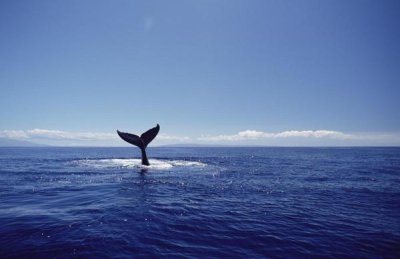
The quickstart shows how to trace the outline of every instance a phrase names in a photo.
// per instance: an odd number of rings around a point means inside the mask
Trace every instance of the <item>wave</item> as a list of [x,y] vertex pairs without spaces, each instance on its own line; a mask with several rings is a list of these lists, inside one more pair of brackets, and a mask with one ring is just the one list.
[[75,160],[74,163],[79,165],[85,167],[100,169],[125,168],[134,168],[147,169],[162,170],[166,170],[178,167],[205,167],[207,164],[195,161],[175,160],[169,160],[151,159],[150,162],[151,165],[149,166],[142,165],[140,159],[84,159],[82,160]]

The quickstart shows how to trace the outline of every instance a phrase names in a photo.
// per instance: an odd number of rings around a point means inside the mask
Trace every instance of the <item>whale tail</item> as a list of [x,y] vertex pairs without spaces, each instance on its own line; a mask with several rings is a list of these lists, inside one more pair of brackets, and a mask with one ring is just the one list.
[[160,129],[160,127],[158,123],[157,126],[148,130],[139,136],[133,134],[117,131],[118,135],[124,140],[127,142],[140,148],[142,153],[142,164],[146,165],[150,165],[147,158],[145,150],[148,145],[157,135]]

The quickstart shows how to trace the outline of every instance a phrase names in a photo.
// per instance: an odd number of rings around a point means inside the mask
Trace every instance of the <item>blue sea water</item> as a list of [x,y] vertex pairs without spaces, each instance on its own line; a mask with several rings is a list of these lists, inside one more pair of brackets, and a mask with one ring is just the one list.
[[152,165],[148,168],[140,165],[139,150],[133,148],[0,148],[0,258],[90,257],[95,258],[120,257],[215,257],[238,258],[279,257],[283,258],[336,257],[400,258],[400,148],[166,148],[149,148],[148,153]]

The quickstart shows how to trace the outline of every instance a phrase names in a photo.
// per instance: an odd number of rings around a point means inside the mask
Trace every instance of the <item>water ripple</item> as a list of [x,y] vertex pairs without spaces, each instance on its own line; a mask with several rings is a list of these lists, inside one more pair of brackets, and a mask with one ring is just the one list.
[[68,149],[0,149],[0,258],[16,257],[174,257],[290,257],[340,257],[399,258],[400,230],[400,149],[392,148],[336,149],[296,148],[162,148],[149,150],[156,159],[150,159],[151,167],[142,166],[139,159],[126,158],[131,149],[116,148]]

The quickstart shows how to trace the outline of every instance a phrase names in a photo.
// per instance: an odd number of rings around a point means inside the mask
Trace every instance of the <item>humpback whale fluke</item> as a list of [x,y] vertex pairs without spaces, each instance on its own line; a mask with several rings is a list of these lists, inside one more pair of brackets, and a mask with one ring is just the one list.
[[146,152],[145,150],[148,144],[155,138],[158,133],[160,129],[160,127],[158,123],[157,126],[153,128],[150,129],[139,136],[133,134],[117,131],[118,135],[124,140],[129,143],[138,147],[141,149],[142,159],[142,164],[145,165],[149,166],[150,164],[147,158]]

